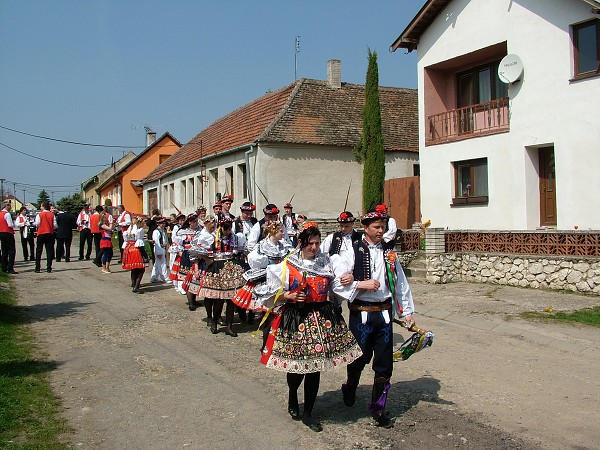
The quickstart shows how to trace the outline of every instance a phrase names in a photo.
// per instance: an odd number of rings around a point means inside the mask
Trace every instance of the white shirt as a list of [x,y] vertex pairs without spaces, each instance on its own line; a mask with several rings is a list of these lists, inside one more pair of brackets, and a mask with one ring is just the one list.
[[[340,257],[344,256],[347,251],[352,251],[352,237],[353,231],[347,234],[342,234],[342,244],[339,253]],[[320,248],[323,253],[329,254],[333,240],[333,238],[335,233],[330,233],[321,244]]]
[[77,224],[81,229],[90,228],[90,223],[89,212],[86,212],[83,210],[78,214],[76,222]]
[[261,226],[260,222],[256,222],[250,231],[247,244],[248,250],[250,252],[252,251],[258,242],[260,238],[262,230],[261,231]]
[[4,213],[4,217],[6,222],[9,227],[14,229],[15,226],[13,221],[12,216],[8,210],[7,212],[4,208],[1,212],[2,213]]
[[[379,281],[381,287],[376,291],[357,289],[358,281],[355,281],[351,284],[347,286],[342,286],[338,279],[334,280],[334,292],[349,302],[352,302],[357,299],[362,301],[373,302],[382,302],[392,295],[386,283],[386,273],[383,249],[381,243],[376,245],[369,244],[371,278]],[[408,315],[414,313],[414,305],[411,290],[401,266],[398,260],[396,263],[396,282],[395,286],[397,299],[401,304],[403,311],[402,316]],[[353,272],[355,258],[354,251],[345,253],[344,257],[334,261],[336,273],[342,273]]]
[[[162,228],[158,227],[152,232],[152,239],[154,242],[154,255],[165,255],[166,251],[165,246],[167,246],[168,242],[166,234]],[[161,245],[161,240],[162,242],[163,245]]]
[[388,230],[384,233],[383,238],[383,240],[387,243],[395,239],[396,234],[397,230],[397,226],[396,222],[394,218],[390,216],[388,220],[387,225]]

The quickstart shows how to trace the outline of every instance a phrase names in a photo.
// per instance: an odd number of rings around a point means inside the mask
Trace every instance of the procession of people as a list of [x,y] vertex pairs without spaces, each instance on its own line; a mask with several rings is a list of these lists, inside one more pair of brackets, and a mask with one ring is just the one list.
[[[283,216],[276,204],[266,204],[261,220],[254,217],[255,205],[248,201],[241,204],[238,218],[231,211],[233,196],[227,196],[213,206],[214,215],[207,215],[204,205],[187,216],[180,212],[168,220],[156,208],[149,219],[130,214],[122,204],[118,206],[119,216],[115,219],[101,207],[91,211],[86,204],[77,216],[55,212],[46,201],[32,222],[22,210],[13,223],[9,205],[0,213],[0,235],[2,242],[2,270],[14,274],[14,229],[20,230],[24,259],[34,259],[34,245],[29,238],[31,227],[36,227],[35,272],[40,272],[42,252],[46,249],[46,271],[51,273],[53,260],[69,262],[72,232],[75,227],[80,232],[79,260],[90,260],[93,241],[96,248],[94,263],[102,268],[102,274],[112,274],[110,267],[113,256],[113,235],[117,234],[121,268],[131,273],[131,291],[136,294],[144,293],[143,277],[152,260],[150,283],[172,283],[177,293],[184,295],[190,312],[204,305],[206,325],[212,334],[219,334],[224,326],[224,334],[235,339],[234,318],[237,313],[241,323],[256,324],[263,330],[259,361],[268,368],[285,372],[289,395],[287,409],[292,420],[300,420],[314,432],[322,431],[322,425],[313,414],[322,372],[341,367],[346,367],[346,381],[341,387],[341,397],[348,408],[355,404],[357,388],[366,365],[372,362],[373,377],[371,401],[367,409],[378,427],[391,428],[394,422],[385,409],[393,368],[393,323],[400,318],[409,329],[413,324],[414,305],[410,288],[394,249],[395,223],[390,223],[385,204],[363,214],[357,230],[357,220],[350,211],[342,211],[337,218],[339,229],[324,238],[316,223],[293,211],[291,201],[285,204]],[[297,396],[302,383],[304,396],[302,412]],[[345,302],[349,311],[349,323],[342,316]]]

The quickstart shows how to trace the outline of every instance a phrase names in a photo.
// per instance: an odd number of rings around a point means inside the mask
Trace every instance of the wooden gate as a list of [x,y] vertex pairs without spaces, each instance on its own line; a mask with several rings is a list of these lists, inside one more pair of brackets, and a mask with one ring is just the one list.
[[396,221],[399,229],[411,229],[414,222],[421,222],[420,201],[420,180],[418,176],[392,179],[384,182],[384,201],[388,208],[388,212]]

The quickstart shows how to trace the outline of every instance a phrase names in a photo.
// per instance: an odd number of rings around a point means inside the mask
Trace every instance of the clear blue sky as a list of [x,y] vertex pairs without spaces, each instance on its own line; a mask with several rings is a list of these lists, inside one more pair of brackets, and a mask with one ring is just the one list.
[[[184,144],[216,119],[272,90],[276,90],[294,81],[295,37],[300,35],[300,50],[297,54],[297,77],[326,79],[328,59],[340,59],[342,63],[342,82],[361,83],[365,81],[368,48],[378,52],[380,85],[417,88],[416,53],[389,52],[389,47],[424,3],[424,0],[388,0],[367,2],[363,0],[244,1],[156,0],[1,0],[0,5],[0,126],[39,136],[85,143],[144,147],[145,143],[144,125],[149,125],[159,136],[167,131]],[[12,192],[15,182],[17,198],[35,202],[42,187],[57,200],[78,191],[79,184],[100,171],[128,150],[66,144],[27,136],[0,128],[0,178],[6,179],[4,187]],[[55,162],[97,167],[74,167],[42,161],[18,152]]]

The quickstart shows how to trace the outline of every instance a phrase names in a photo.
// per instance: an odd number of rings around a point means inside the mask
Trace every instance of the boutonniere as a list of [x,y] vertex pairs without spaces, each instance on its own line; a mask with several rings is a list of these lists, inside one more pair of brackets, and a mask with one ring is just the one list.
[[393,265],[395,264],[397,257],[397,255],[395,251],[393,250],[387,250],[385,254],[385,259],[388,264]]

